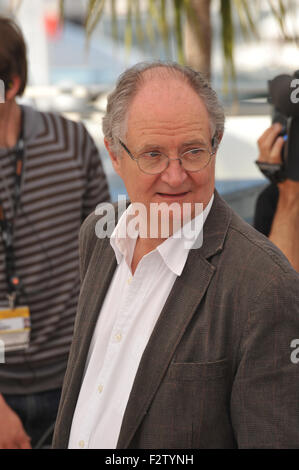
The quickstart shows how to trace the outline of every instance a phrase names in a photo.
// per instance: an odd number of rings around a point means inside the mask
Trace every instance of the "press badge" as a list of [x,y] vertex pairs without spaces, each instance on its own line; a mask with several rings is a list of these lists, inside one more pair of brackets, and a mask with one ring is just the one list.
[[5,352],[18,350],[25,349],[29,346],[30,332],[31,328],[30,313],[28,306],[21,306],[11,309],[12,308],[4,309],[0,309],[0,339],[4,344]]

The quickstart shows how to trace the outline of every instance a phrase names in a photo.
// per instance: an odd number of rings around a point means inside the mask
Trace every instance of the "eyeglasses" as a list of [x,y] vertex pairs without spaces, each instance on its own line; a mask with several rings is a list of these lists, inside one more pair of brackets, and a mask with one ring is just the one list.
[[[140,170],[144,173],[152,175],[162,173],[169,165],[169,160],[179,160],[182,167],[189,172],[198,172],[204,169],[209,164],[212,157],[215,153],[215,149],[211,152],[205,146],[193,148],[182,153],[179,158],[170,159],[167,155],[155,150],[143,153],[139,157],[134,157],[125,144],[118,138],[120,144],[126,152],[137,164]],[[214,146],[214,137],[212,140],[212,149]]]

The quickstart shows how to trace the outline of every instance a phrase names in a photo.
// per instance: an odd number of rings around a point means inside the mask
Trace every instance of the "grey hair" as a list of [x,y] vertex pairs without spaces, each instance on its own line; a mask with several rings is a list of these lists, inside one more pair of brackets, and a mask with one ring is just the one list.
[[172,74],[177,78],[185,80],[203,101],[207,109],[210,119],[211,132],[214,137],[213,149],[216,150],[224,130],[225,115],[223,107],[216,93],[212,88],[209,83],[200,72],[194,70],[188,66],[182,66],[175,62],[171,62],[154,61],[152,62],[140,62],[123,72],[118,79],[114,90],[108,95],[106,112],[103,118],[102,127],[104,136],[110,144],[112,150],[118,155],[120,148],[118,138],[124,139],[126,130],[127,116],[129,107],[133,99],[142,86],[146,81],[146,77],[144,73],[149,70],[156,69]]

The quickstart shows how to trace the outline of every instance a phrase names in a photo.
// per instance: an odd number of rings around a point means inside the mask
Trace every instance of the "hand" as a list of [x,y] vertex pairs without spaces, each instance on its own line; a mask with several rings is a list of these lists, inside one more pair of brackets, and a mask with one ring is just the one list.
[[[277,137],[284,127],[279,123],[275,123],[268,128],[261,136],[258,140],[259,154],[258,161],[276,164],[282,164],[282,150],[284,143],[284,138],[281,136]],[[291,205],[296,204],[296,211],[299,203],[299,182],[288,179],[278,184],[278,186],[280,193],[280,197],[283,201],[285,207]]]
[[31,449],[30,441],[30,437],[26,433],[24,429],[21,421],[17,414],[9,407],[2,396],[0,394],[0,417],[1,415],[0,424],[0,449]]
[[276,123],[271,126],[262,134],[258,140],[259,156],[257,161],[269,163],[278,164],[282,163],[282,150],[284,142],[284,138],[281,136],[277,137],[283,128],[280,123]]

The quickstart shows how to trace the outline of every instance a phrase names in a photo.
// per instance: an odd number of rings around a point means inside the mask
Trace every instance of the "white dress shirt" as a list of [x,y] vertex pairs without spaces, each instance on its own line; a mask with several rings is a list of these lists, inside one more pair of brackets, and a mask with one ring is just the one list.
[[[141,358],[162,309],[177,277],[181,275],[190,249],[184,243],[188,234],[185,230],[182,237],[170,237],[141,259],[133,276],[130,268],[137,237],[133,238],[122,238],[117,235],[123,233],[123,226],[126,222],[126,216],[130,206],[120,219],[109,241],[114,250],[118,265],[102,306],[90,347],[86,363],[84,377],[73,418],[68,448],[112,449],[116,447],[125,410]],[[211,208],[214,195],[201,216],[201,226],[197,225],[198,235]]]

